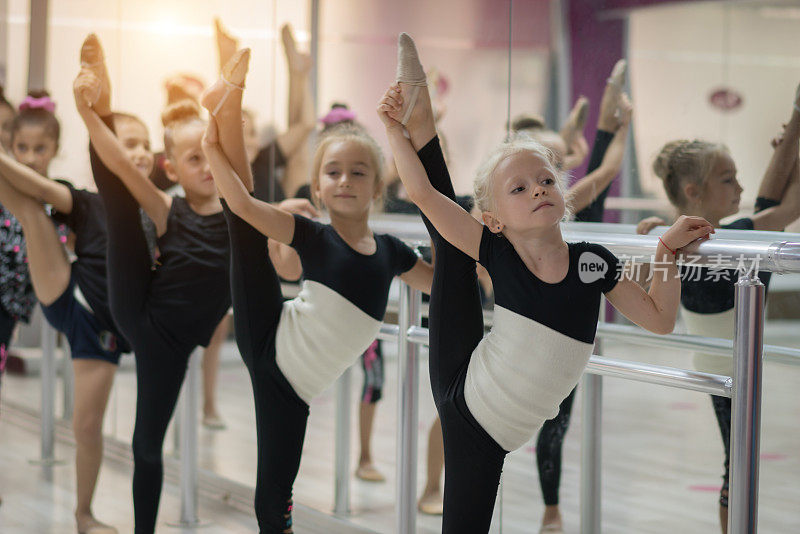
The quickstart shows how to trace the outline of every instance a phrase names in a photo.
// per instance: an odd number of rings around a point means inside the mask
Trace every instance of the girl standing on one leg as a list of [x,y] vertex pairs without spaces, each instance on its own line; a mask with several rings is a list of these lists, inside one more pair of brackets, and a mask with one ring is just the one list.
[[[655,280],[648,294],[633,281],[618,276],[619,261],[604,247],[587,243],[565,243],[559,225],[565,214],[564,186],[548,151],[535,141],[511,141],[495,149],[482,167],[476,180],[476,199],[483,214],[484,226],[453,202],[453,189],[437,141],[424,74],[411,38],[401,33],[397,85],[391,87],[378,105],[405,189],[423,213],[437,254],[430,308],[430,362],[433,393],[442,422],[445,456],[445,478],[443,532],[487,532],[505,455],[528,441],[545,420],[552,418],[581,375],[591,354],[602,292],[624,314],[643,327],[662,334],[673,330],[681,290],[672,252],[713,231],[709,223],[700,217],[683,217],[662,238],[655,257],[667,265],[665,279]],[[474,263],[479,260],[492,277],[495,294],[494,326],[485,339]],[[589,264],[598,276],[586,277]],[[532,338],[540,348],[531,355]],[[405,123],[410,139],[403,136]]]
[[[70,346],[75,378],[73,429],[76,442],[77,528],[79,533],[101,534],[116,531],[93,518],[91,506],[102,459],[102,423],[120,354],[130,350],[127,342],[119,332],[109,311],[106,272],[106,230],[103,204],[96,193],[75,189],[69,182],[47,179],[48,166],[57,149],[59,125],[50,108],[53,102],[39,100],[43,107],[21,112],[13,130],[13,149],[18,161],[0,153],[0,196],[20,217],[28,244],[29,264],[33,285],[47,321],[65,335]],[[116,113],[115,120],[126,157],[146,174],[152,170],[153,160],[144,124],[134,116]],[[52,220],[65,224],[74,234],[75,261],[70,262],[54,225],[44,210],[43,202],[53,206]]]
[[[723,225],[720,220],[738,213],[742,189],[736,177],[736,167],[728,150],[724,145],[698,140],[681,140],[668,143],[663,147],[654,163],[654,171],[662,180],[667,196],[679,214],[689,214],[703,216],[718,228],[781,231],[800,216],[800,166],[798,162],[798,142],[800,138],[800,89],[798,87],[791,116],[782,133],[773,142],[774,152],[760,184],[753,216],[741,218]],[[724,270],[722,275],[709,275],[709,269],[690,269],[683,270],[681,304],[683,317],[690,334],[732,339],[734,331],[734,285],[739,277],[735,270]],[[731,398],[712,396],[712,403],[722,438],[725,456],[723,481],[719,501],[719,515],[722,532],[727,533],[731,406]],[[732,377],[732,358],[696,352],[694,361],[698,370]],[[665,224],[662,219],[651,217],[640,222],[637,232],[647,234],[656,226]],[[762,273],[758,276],[768,287],[771,273]]]
[[[200,142],[205,125],[190,104],[178,104],[166,110],[162,118],[165,124],[166,169],[169,177],[180,184],[187,197],[170,197],[156,188],[142,171],[125,158],[118,138],[114,134],[110,117],[110,84],[100,43],[93,34],[85,40],[81,53],[83,68],[75,82],[75,97],[78,110],[87,126],[92,143],[90,153],[95,181],[105,207],[108,232],[108,279],[110,307],[115,320],[132,345],[136,355],[137,381],[137,400],[133,444],[134,465],[133,492],[136,533],[154,532],[163,478],[162,449],[165,432],[175,406],[190,354],[197,345],[206,346],[230,304],[228,288],[228,251],[225,222]],[[153,271],[146,239],[140,223],[140,205],[155,224],[160,252],[159,264]]]
[[[287,199],[281,182],[278,178],[287,168],[287,163],[297,158],[297,153],[301,152],[315,126],[309,90],[308,76],[311,65],[311,57],[297,50],[292,30],[287,24],[281,28],[284,49],[289,71],[288,128],[266,146],[260,147],[254,115],[243,110],[246,150],[253,174],[256,197],[264,201],[281,202]],[[225,429],[225,424],[218,412],[216,400],[216,389],[221,349],[230,329],[230,317],[226,316],[217,328],[209,345],[203,355],[203,425],[210,429]],[[270,242],[270,252],[280,276],[286,280],[296,280],[302,274],[299,259],[288,247],[278,247],[276,243]],[[215,34],[219,58],[219,68],[220,72],[237,50],[238,42],[223,27],[218,18],[215,22]],[[297,169],[297,162],[292,167]]]
[[[298,215],[293,215],[254,198],[252,179],[244,145],[241,116],[241,94],[250,53],[246,49],[233,56],[221,79],[205,96],[203,103],[213,114],[204,145],[225,208],[231,244],[231,282],[237,343],[252,380],[257,421],[258,457],[255,509],[261,532],[291,533],[292,487],[298,471],[310,402],[355,361],[374,340],[385,312],[390,282],[398,275],[414,287],[428,289],[432,270],[411,249],[390,235],[374,235],[367,224],[372,201],[380,195],[382,159],[376,143],[361,128],[336,128],[323,138],[314,158],[313,195],[330,212],[331,224],[320,224]],[[299,297],[284,304],[277,274],[266,253],[267,237],[292,246],[300,255],[305,278]]]

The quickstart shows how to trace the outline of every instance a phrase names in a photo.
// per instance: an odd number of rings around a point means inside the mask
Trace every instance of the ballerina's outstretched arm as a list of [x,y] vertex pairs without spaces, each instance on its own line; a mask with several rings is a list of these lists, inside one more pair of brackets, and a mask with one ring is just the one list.
[[791,170],[794,162],[798,156],[798,138],[800,138],[800,85],[796,91],[791,115],[789,120],[784,126],[783,132],[772,143],[774,152],[769,162],[759,186],[758,197],[772,200],[781,201],[790,179]]
[[800,139],[800,87],[798,87],[790,120],[784,127],[782,134],[775,138],[772,142],[774,151],[761,182],[758,195],[761,199],[777,201],[781,203],[759,211],[752,217],[755,230],[782,230],[789,224],[800,217],[800,179],[798,169],[798,143]]
[[578,213],[589,205],[610,185],[614,178],[620,171],[624,157],[625,147],[630,126],[632,108],[627,96],[623,93],[615,105],[615,109],[619,109],[620,115],[617,128],[599,167],[578,181],[570,189],[572,211]]
[[478,259],[483,226],[459,205],[436,190],[431,183],[410,139],[406,138],[403,133],[403,126],[399,120],[403,101],[399,85],[392,85],[378,105],[378,114],[384,124],[400,178],[409,196],[444,238],[454,246],[474,259]]
[[154,222],[159,237],[166,232],[167,219],[172,201],[171,197],[157,188],[133,163],[125,153],[112,128],[112,118],[110,102],[110,84],[102,48],[96,35],[90,34],[84,41],[81,51],[81,59],[82,69],[72,85],[77,108],[80,115],[87,127],[92,145],[103,164],[120,179],[140,206]]
[[203,139],[203,149],[209,162],[210,167],[221,198],[224,198],[230,209],[242,219],[266,236],[279,242],[287,245],[291,243],[294,233],[294,216],[288,212],[253,197],[241,177],[236,174],[231,163],[225,155],[219,142],[218,126],[215,118],[211,116],[206,133]]

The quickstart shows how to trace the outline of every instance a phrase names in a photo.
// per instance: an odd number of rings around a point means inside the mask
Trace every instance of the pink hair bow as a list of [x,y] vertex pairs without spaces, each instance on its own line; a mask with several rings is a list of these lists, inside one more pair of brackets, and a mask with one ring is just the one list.
[[30,96],[27,96],[19,106],[19,110],[22,111],[32,109],[42,109],[51,113],[54,113],[56,105],[54,101],[49,97],[45,96],[38,98]]
[[353,122],[356,118],[356,114],[352,111],[348,109],[344,108],[338,108],[338,107],[331,110],[330,112],[320,119],[320,123],[321,122],[327,125],[335,124],[340,122],[349,120]]

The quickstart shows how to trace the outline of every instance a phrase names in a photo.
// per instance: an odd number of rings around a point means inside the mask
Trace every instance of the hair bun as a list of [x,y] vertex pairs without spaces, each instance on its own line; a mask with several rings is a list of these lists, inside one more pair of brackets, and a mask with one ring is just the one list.
[[30,90],[27,95],[33,98],[49,98],[51,97],[50,93],[46,90],[42,89],[37,89],[39,90]]
[[182,122],[194,119],[200,119],[200,109],[197,103],[189,99],[185,99],[169,105],[162,111],[161,118],[163,126],[167,127],[176,122]]
[[511,123],[511,129],[513,132],[517,132],[528,129],[546,129],[546,123],[543,117],[533,114],[528,115],[520,115],[514,118]]
[[668,178],[674,155],[680,151],[691,142],[687,140],[676,140],[667,143],[662,147],[653,164],[653,170],[657,177],[664,181]]

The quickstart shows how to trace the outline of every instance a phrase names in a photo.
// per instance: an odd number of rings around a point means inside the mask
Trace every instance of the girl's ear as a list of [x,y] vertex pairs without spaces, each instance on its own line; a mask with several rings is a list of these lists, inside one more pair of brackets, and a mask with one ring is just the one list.
[[694,203],[699,201],[701,194],[701,190],[695,183],[689,183],[684,186],[683,190],[685,197],[690,203]]
[[491,232],[496,233],[500,233],[504,227],[504,225],[493,213],[488,211],[485,211],[480,214],[484,223]]
[[319,182],[317,180],[316,182],[312,181],[311,188],[311,201],[317,208],[321,209],[325,208],[321,198]]
[[164,168],[166,175],[170,181],[174,183],[178,183],[178,176],[175,171],[175,168],[170,157],[164,159]]
[[385,192],[385,184],[383,180],[380,180],[375,183],[374,191],[372,199],[374,200],[378,200],[382,198]]

